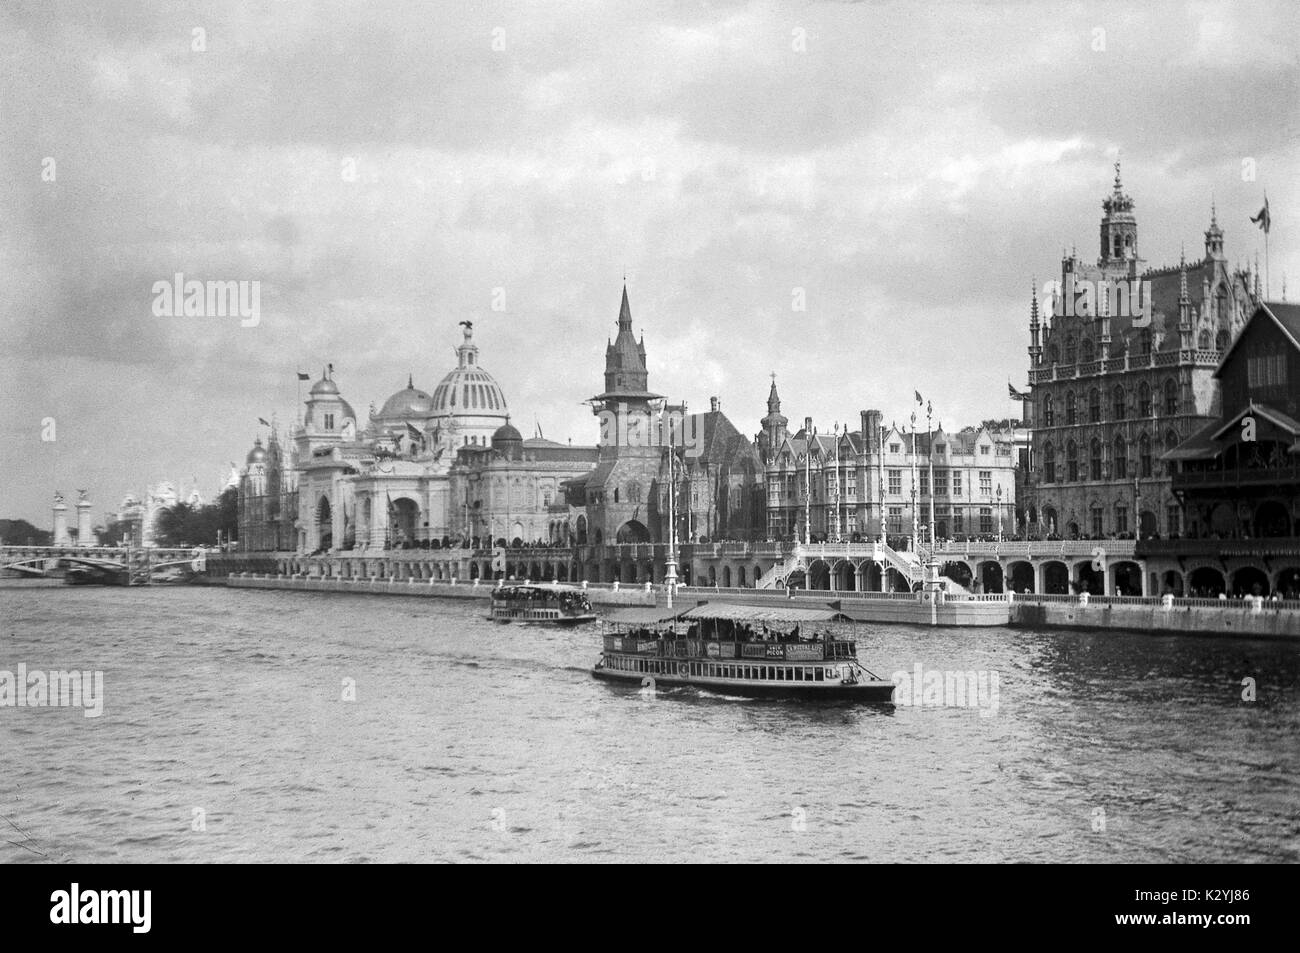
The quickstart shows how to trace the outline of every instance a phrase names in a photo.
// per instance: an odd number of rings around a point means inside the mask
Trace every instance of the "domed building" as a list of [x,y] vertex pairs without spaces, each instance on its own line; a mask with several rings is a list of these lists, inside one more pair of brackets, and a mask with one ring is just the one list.
[[493,376],[479,364],[479,348],[473,342],[472,321],[462,321],[463,343],[457,348],[458,366],[447,374],[435,388],[432,398],[432,424],[450,447],[489,446],[493,435],[509,419],[509,410],[504,394]]

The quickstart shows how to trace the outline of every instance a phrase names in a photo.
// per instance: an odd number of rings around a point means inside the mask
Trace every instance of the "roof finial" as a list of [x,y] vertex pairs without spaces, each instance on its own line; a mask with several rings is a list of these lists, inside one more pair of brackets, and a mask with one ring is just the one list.
[[413,389],[413,373],[408,371],[408,389]]
[[1117,193],[1121,191],[1121,182],[1120,163],[1118,155],[1114,164],[1115,173],[1114,188]]
[[1211,224],[1212,229],[1217,225],[1217,212],[1215,198],[1212,191]]

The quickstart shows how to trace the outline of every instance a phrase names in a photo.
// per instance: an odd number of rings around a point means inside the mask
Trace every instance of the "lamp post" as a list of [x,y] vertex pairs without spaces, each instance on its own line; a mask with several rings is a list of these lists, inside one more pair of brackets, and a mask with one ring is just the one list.
[[1002,536],[1003,516],[1001,507],[1002,491],[1002,485],[999,483],[996,489],[998,528],[998,542],[1002,543]]
[[885,472],[884,467],[885,435],[883,425],[878,428],[878,452],[877,456],[878,464],[878,491],[880,534],[880,542],[882,547],[887,545],[887,531],[885,511]]
[[910,549],[916,551],[919,538],[919,514],[918,509],[916,456],[917,452],[916,433],[916,424],[917,416],[914,410],[910,416],[911,424],[911,434],[912,438],[910,459],[912,483],[911,487],[912,503],[912,537]]
[[935,519],[934,502],[935,488],[934,483],[933,450],[931,420],[933,410],[931,402],[927,402],[926,410],[927,426],[927,443],[929,495],[929,542],[931,547],[935,547]]
[[840,542],[840,473],[838,421],[834,428],[835,449],[832,493],[833,499],[833,519],[831,533],[832,542]]
[[[675,520],[675,447],[671,414],[668,414],[669,482],[668,503],[669,541],[665,564],[664,583],[668,608],[672,608],[674,594],[677,583],[676,533]],[[661,433],[663,417],[667,409],[667,399],[665,398],[660,409]]]

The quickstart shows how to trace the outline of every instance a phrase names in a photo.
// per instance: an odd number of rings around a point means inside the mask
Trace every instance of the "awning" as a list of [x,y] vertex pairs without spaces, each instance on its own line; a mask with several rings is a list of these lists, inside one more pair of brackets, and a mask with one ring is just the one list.
[[1214,440],[1214,433],[1220,426],[1216,420],[1207,425],[1162,455],[1160,459],[1164,461],[1195,460],[1206,460],[1213,459],[1220,455],[1222,449]]
[[726,619],[751,622],[826,622],[847,619],[843,612],[830,608],[799,607],[786,605],[768,606],[758,606],[716,603],[704,603],[684,612],[681,618],[696,619]]
[[683,610],[679,608],[672,609],[661,607],[623,607],[601,615],[602,620],[611,623],[629,625],[653,625],[670,620],[681,614]]

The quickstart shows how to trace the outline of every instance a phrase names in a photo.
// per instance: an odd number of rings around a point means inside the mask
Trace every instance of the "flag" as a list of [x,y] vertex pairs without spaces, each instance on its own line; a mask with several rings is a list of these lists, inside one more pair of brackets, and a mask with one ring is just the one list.
[[1029,399],[1029,395],[1018,391],[1015,387],[1008,382],[1009,399],[1023,401]]
[[1251,217],[1250,221],[1259,225],[1266,235],[1269,233],[1271,225],[1271,217],[1267,198],[1266,195],[1264,205],[1256,216]]
[[915,395],[916,401],[919,405],[924,403],[923,399],[919,392],[920,391],[914,391]]
[[310,381],[310,375],[304,372],[298,371],[297,373],[297,377],[299,381]]
[[260,424],[266,426],[270,426],[269,422],[265,418],[258,418]]
[[413,439],[417,439],[423,442],[424,436],[423,432],[407,421],[406,426],[408,433]]

